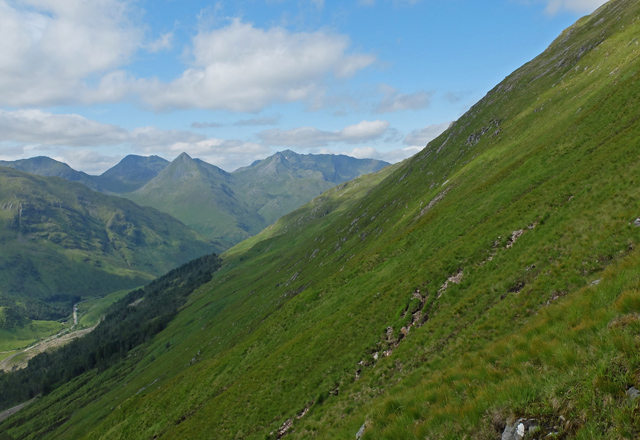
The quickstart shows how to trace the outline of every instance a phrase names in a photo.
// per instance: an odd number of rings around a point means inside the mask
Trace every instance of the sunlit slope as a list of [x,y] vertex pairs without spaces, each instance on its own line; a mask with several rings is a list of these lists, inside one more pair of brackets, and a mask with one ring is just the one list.
[[616,0],[566,31],[546,52],[511,75],[427,148],[360,196],[312,217],[290,215],[291,223],[302,218],[305,228],[279,223],[278,231],[246,250],[241,246],[229,252],[226,263],[210,283],[193,294],[188,305],[153,343],[116,369],[86,375],[36,403],[0,427],[13,437],[86,438],[274,438],[291,422],[287,438],[352,438],[365,423],[364,439],[497,438],[511,417],[531,416],[550,426],[558,438],[637,438],[640,431],[635,404],[624,395],[628,386],[640,387],[637,331],[640,308],[639,229],[633,222],[640,214],[640,143],[639,3]]
[[3,304],[32,319],[60,319],[70,314],[72,301],[106,294],[116,290],[138,286],[182,263],[211,251],[213,247],[206,239],[173,218],[150,208],[142,208],[127,200],[98,193],[81,184],[54,177],[43,177],[0,166],[0,238],[2,245],[0,256],[0,298]]

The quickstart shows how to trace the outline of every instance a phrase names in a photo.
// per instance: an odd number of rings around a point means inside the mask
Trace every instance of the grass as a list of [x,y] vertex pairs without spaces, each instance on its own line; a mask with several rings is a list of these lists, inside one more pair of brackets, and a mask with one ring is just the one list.
[[85,301],[78,305],[78,324],[80,328],[87,328],[95,326],[101,320],[109,306],[124,297],[131,290],[122,290],[110,294],[104,297]]
[[25,348],[40,340],[57,333],[65,328],[66,324],[54,321],[31,321],[22,327],[7,329],[0,329],[0,352],[13,351]]
[[[631,223],[638,215],[640,160],[637,149],[640,84],[637,74],[639,49],[630,44],[638,34],[640,7],[637,2],[617,0],[565,33],[544,54],[514,73],[422,152],[387,173],[367,176],[331,191],[289,215],[255,239],[230,250],[212,281],[193,293],[183,311],[150,344],[137,350],[126,362],[104,372],[91,372],[24,409],[19,419],[4,421],[0,429],[17,438],[189,438],[270,439],[289,418],[294,422],[288,438],[352,438],[365,422],[364,439],[497,439],[505,425],[521,417],[535,417],[542,429],[557,432],[556,438],[638,438],[638,405],[625,398],[627,386],[639,386],[640,363],[637,338],[640,278],[640,229]],[[460,283],[444,283],[462,272]]]

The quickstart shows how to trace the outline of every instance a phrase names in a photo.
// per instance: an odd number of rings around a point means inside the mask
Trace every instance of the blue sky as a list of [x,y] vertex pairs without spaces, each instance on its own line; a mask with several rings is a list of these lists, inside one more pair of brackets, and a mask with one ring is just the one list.
[[395,162],[416,153],[512,71],[542,52],[563,29],[606,2],[602,0],[280,0],[203,1],[197,0],[0,0],[0,159],[9,160],[44,155],[63,161],[80,170],[99,175],[127,154],[158,155],[171,160],[183,151],[230,171],[286,148],[303,153],[340,153]]

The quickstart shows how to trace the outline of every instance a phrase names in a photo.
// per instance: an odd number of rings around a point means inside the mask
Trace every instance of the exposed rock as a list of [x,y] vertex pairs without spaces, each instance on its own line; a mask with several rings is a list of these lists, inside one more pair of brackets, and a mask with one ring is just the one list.
[[632,401],[640,397],[640,390],[639,390],[634,387],[630,387],[626,392],[627,395]]
[[460,284],[462,280],[464,275],[463,270],[460,270],[457,274],[450,277],[447,280],[441,287],[439,290],[439,293],[437,299],[441,297],[443,292],[449,287],[449,283],[458,284]]
[[634,225],[638,227],[640,227],[640,217],[638,218],[634,221]]
[[506,248],[512,248],[515,243],[524,233],[525,232],[521,229],[513,232],[511,237],[509,241],[506,246]]
[[538,427],[534,419],[519,419],[513,424],[507,424],[500,440],[520,440],[524,438],[527,433],[535,431]]
[[599,284],[601,281],[601,279],[598,279],[593,281],[589,284],[595,286]]
[[315,403],[314,401],[304,408],[296,418],[299,419],[303,418],[309,411],[311,406]]
[[356,434],[356,440],[360,440],[362,437],[365,431],[366,427],[366,421],[361,427]]
[[387,340],[391,342],[393,338],[393,333],[394,331],[392,326],[388,326],[386,330],[386,334]]
[[279,439],[286,435],[293,425],[293,420],[288,418],[278,430],[277,433],[277,439]]
[[422,209],[420,213],[414,220],[416,220],[421,217],[434,207],[436,204],[444,198],[451,188],[452,187],[448,187],[440,193],[433,198],[427,205],[427,206]]

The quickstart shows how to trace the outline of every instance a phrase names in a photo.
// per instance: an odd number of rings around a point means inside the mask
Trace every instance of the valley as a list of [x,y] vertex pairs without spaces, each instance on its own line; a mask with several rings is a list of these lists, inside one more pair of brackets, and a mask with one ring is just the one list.
[[[0,422],[0,439],[285,439],[430,440],[632,439],[640,437],[640,190],[640,3],[634,0],[612,0],[566,29],[546,50],[509,75],[417,154],[393,165],[359,162],[354,171],[341,171],[346,159],[281,152],[231,174],[184,153],[170,163],[157,162],[147,182],[122,195],[137,203],[169,207],[184,218],[173,234],[185,234],[193,245],[208,244],[208,251],[178,259],[161,264],[157,259],[176,250],[157,238],[152,257],[139,242],[156,236],[159,226],[135,223],[133,212],[173,224],[170,216],[123,199],[99,198],[116,212],[104,228],[114,249],[101,245],[111,274],[143,274],[111,289],[108,297],[90,300],[87,291],[64,300],[79,310],[78,328],[89,333],[53,351],[36,356],[22,370],[0,374],[0,412],[29,403]],[[101,242],[102,226],[76,236],[61,235],[58,224],[98,224],[106,209],[86,200],[98,193],[79,183],[72,185],[76,200],[46,198],[30,217],[0,197],[8,232],[2,242],[24,247],[41,240],[67,250],[72,241],[87,255]],[[47,279],[44,269],[0,258],[0,265],[14,264],[22,275],[0,286],[4,294],[13,285]],[[43,187],[68,186],[70,182],[15,172],[2,188],[21,178]],[[4,310],[5,321],[24,319],[8,312],[22,305],[18,299]],[[302,185],[300,193],[291,190],[294,179]]]

